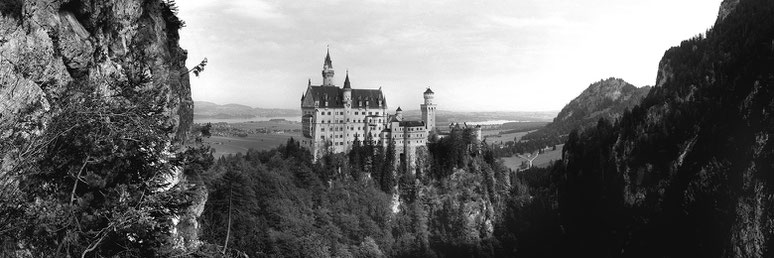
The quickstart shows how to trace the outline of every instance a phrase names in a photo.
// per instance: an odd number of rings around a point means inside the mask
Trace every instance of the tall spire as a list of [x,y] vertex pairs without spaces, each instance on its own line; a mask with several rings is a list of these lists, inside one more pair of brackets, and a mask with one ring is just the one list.
[[343,89],[351,89],[350,81],[348,75],[348,69],[346,72],[346,75]]
[[333,68],[332,66],[332,62],[330,57],[329,48],[329,46],[326,51],[326,55],[324,63],[324,68]]
[[333,86],[333,82],[334,72],[332,65],[332,62],[330,56],[329,47],[326,51],[326,55],[322,72],[323,79],[323,83],[322,86]]

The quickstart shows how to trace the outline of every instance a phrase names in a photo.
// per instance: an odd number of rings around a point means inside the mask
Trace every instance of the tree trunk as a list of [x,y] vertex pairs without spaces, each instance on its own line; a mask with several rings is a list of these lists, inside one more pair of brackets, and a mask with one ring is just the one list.
[[231,198],[232,194],[232,190],[230,186],[229,191],[229,214],[228,218],[227,235],[225,240],[224,247],[222,253],[225,255],[227,248],[229,240],[230,234],[231,224],[232,208],[231,210],[232,202]]

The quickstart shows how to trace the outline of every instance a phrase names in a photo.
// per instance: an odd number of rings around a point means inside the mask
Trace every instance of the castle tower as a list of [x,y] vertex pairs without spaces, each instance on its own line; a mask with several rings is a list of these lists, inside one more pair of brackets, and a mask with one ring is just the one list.
[[429,88],[423,93],[424,100],[424,104],[421,105],[421,111],[422,119],[426,126],[427,131],[430,132],[435,129],[436,117],[436,111],[437,105],[433,103],[434,96],[434,92]]
[[351,98],[352,90],[347,70],[343,89],[343,99],[345,106],[345,108],[350,108],[351,106]]
[[399,107],[396,109],[396,113],[395,117],[397,121],[403,121],[403,113],[401,107]]
[[326,52],[326,55],[322,72],[323,80],[323,85],[321,86],[333,86],[333,82],[334,72],[329,52],[329,48]]

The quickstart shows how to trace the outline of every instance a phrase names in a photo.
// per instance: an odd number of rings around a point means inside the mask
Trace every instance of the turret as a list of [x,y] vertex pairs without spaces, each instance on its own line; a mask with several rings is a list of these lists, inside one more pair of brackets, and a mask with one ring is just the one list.
[[422,115],[422,119],[426,126],[428,132],[435,130],[436,116],[435,112],[437,105],[433,103],[434,96],[434,92],[428,87],[426,91],[423,94],[424,100],[424,104],[421,104],[420,107]]
[[347,71],[343,89],[343,99],[345,104],[350,104],[346,106],[351,106],[351,99],[352,89],[350,83],[350,81],[348,75],[348,71]]
[[433,104],[434,92],[428,87],[426,91],[425,91],[423,95],[424,99],[424,104],[429,105]]
[[403,121],[403,112],[401,108],[399,106],[396,111],[396,119],[399,121]]
[[334,72],[331,59],[330,57],[329,48],[326,52],[326,55],[322,72],[323,80],[323,86],[333,86],[333,80]]

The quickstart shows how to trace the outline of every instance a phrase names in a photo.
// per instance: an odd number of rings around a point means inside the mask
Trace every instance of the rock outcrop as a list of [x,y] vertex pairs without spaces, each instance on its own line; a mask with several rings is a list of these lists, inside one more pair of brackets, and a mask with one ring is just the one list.
[[[188,74],[184,63],[187,57],[186,52],[178,46],[177,28],[169,27],[170,23],[164,15],[161,1],[142,1],[138,0],[122,1],[59,0],[55,1],[28,0],[23,2],[23,16],[18,19],[7,17],[0,19],[0,70],[4,76],[0,80],[0,113],[4,119],[0,120],[0,128],[4,128],[3,133],[8,134],[8,128],[22,116],[31,115],[25,120],[41,122],[34,128],[30,128],[29,133],[45,129],[45,118],[56,112],[60,105],[58,101],[67,90],[74,87],[103,87],[110,81],[134,79],[138,76],[146,76],[150,78],[149,88],[162,89],[163,94],[148,97],[167,99],[168,124],[173,127],[176,140],[184,141],[192,123],[192,104]],[[104,96],[112,95],[105,87]]]
[[[108,85],[125,82],[142,82],[137,90],[143,97],[164,103],[162,126],[168,130],[172,145],[185,142],[193,120],[193,103],[191,96],[188,71],[184,65],[188,54],[178,44],[178,30],[182,25],[168,2],[160,0],[4,0],[0,5],[0,113],[0,178],[13,187],[15,168],[21,161],[20,154],[34,137],[45,134],[51,119],[61,113],[66,104],[80,101],[76,89],[90,88],[108,103],[120,104],[129,101]],[[187,246],[196,247],[196,217],[201,213],[206,197],[206,189],[199,189],[196,203],[181,217],[172,237]],[[174,182],[179,182],[177,187],[198,189],[186,179],[183,173],[177,173]]]
[[739,4],[740,0],[724,0],[721,4],[718,15],[718,22],[720,22],[724,20],[727,16],[732,13],[738,4]]

